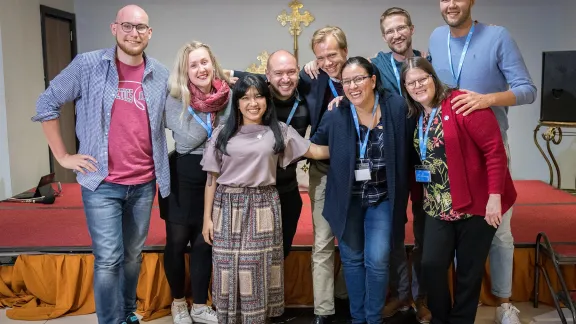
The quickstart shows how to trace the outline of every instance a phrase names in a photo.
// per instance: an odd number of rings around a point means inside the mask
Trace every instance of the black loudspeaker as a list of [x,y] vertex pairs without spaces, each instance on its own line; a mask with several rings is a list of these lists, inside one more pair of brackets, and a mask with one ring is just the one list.
[[576,123],[576,51],[555,51],[553,52],[543,52],[543,71],[542,76],[541,99],[540,122],[559,122]]

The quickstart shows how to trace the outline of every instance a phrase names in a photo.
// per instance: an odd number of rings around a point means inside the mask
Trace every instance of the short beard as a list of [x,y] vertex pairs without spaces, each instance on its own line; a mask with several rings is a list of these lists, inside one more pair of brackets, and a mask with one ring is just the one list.
[[467,21],[470,16],[470,12],[469,8],[466,10],[462,10],[462,15],[460,19],[455,22],[449,22],[448,17],[447,19],[447,14],[442,14],[443,18],[447,25],[448,25],[455,28],[459,27]]
[[291,98],[294,95],[295,91],[296,88],[292,91],[290,97],[289,95],[286,99],[282,99],[283,96],[279,90],[275,86],[270,83],[270,88],[273,96],[278,99],[281,100],[287,100]]
[[389,46],[389,47],[392,51],[393,52],[400,55],[405,56],[407,56],[406,55],[410,49],[412,44],[412,41],[408,39],[406,41],[406,46],[404,52],[399,52],[395,50],[393,46]]
[[117,39],[117,44],[120,49],[125,53],[130,56],[138,56],[142,55],[148,44],[140,43],[144,45],[142,47],[137,49],[129,48],[126,47],[123,42],[122,42]]

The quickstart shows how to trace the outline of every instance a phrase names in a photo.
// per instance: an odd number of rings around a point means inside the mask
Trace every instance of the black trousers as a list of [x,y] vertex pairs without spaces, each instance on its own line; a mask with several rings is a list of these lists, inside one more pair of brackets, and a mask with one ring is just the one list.
[[185,259],[184,257],[189,241],[191,245],[191,254],[189,260],[189,268],[191,280],[192,296],[194,304],[206,304],[208,297],[208,293],[211,276],[212,264],[212,251],[211,246],[204,241],[202,234],[202,224],[195,225],[183,225],[166,221],[167,241],[164,256],[164,265],[167,278],[170,286],[171,292],[173,298],[184,298],[186,285],[185,282]]
[[[425,224],[424,245],[422,264],[424,282],[428,296],[428,306],[432,314],[432,324],[446,323],[455,324],[472,324],[475,320],[482,281],[485,270],[485,264],[496,229],[487,224],[483,216],[475,216],[467,219],[456,221],[444,221],[437,218],[428,217]],[[448,270],[454,259],[454,252],[457,258],[456,281],[454,289],[454,303],[452,303],[448,282]]]
[[186,278],[185,255],[189,243],[191,247],[191,254],[189,260],[189,269],[193,301],[197,304],[203,304],[207,302],[212,269],[212,250],[210,245],[205,242],[202,236],[204,205],[204,192],[207,177],[200,164],[202,156],[193,154],[183,155],[175,154],[170,157],[171,187],[171,194],[166,198],[160,200],[160,208],[161,216],[166,222],[166,243],[164,255],[164,264],[166,276],[170,287],[173,298],[184,298],[186,293]]
[[287,192],[279,193],[279,196],[281,204],[282,226],[283,230],[283,241],[284,259],[288,256],[291,250],[293,239],[295,235],[303,204],[299,189],[296,187],[295,189]]
[[[422,262],[424,239],[424,232],[426,220],[428,216],[423,208],[423,201],[419,201],[415,202],[412,202],[413,224],[414,246],[412,252],[412,258],[414,273],[411,275],[416,276],[416,280],[418,288],[416,294],[417,295],[412,297],[416,299],[426,297],[426,289],[422,283],[424,279],[423,278]],[[412,280],[413,284],[416,281]]]

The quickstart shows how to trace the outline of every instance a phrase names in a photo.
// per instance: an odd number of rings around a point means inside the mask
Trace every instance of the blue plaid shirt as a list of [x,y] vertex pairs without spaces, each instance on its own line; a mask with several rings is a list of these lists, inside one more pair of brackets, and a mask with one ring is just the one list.
[[[77,180],[82,186],[94,191],[108,175],[108,133],[110,126],[112,106],[118,91],[119,78],[115,59],[116,47],[78,54],[69,65],[50,82],[50,86],[41,94],[37,102],[36,109],[37,114],[33,117],[31,121],[45,121],[59,118],[61,105],[74,100],[76,112],[76,132],[80,145],[78,153],[93,156],[97,161],[97,171],[85,174],[77,173]],[[148,111],[155,168],[155,174],[161,195],[165,198],[170,192],[170,174],[168,160],[168,152],[163,115],[167,91],[167,81],[169,74],[167,68],[158,61],[145,55],[145,69],[142,84]]]

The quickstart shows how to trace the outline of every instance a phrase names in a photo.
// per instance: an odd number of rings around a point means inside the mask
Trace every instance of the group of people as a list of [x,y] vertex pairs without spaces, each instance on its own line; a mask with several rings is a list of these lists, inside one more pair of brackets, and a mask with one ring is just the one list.
[[[267,323],[284,313],[284,260],[289,254],[303,205],[297,183],[297,162],[307,158],[314,237],[312,264],[315,324],[332,323],[335,312],[335,238],[338,244],[352,323],[376,323],[414,306],[419,323],[474,323],[486,259],[490,257],[492,293],[500,299],[496,323],[519,323],[518,311],[511,303],[513,242],[509,223],[516,194],[509,170],[507,107],[534,102],[537,93],[517,45],[505,28],[472,21],[473,0],[440,0],[440,12],[446,23],[432,32],[427,53],[411,48],[415,28],[407,11],[396,7],[386,10],[379,19],[382,35],[391,52],[380,52],[374,57],[349,56],[346,35],[339,27],[327,26],[314,32],[310,46],[316,58],[301,70],[293,54],[281,49],[269,55],[265,75],[222,69],[209,45],[196,41],[185,44],[177,53],[172,72],[143,52],[153,32],[145,10],[133,4],[122,8],[110,27],[117,46],[77,55],[40,96],[34,121],[40,121],[53,154],[59,164],[77,173],[94,254],[94,291],[98,321],[103,324],[136,323],[136,292],[143,246],[147,235],[153,201],[158,189],[161,216],[166,224],[165,271],[173,299],[171,309],[174,323]],[[61,105],[75,101],[79,154],[69,154],[63,144],[58,119]],[[415,243],[411,256],[413,275],[409,282],[408,259],[404,243],[409,199],[412,207]],[[189,244],[191,251],[189,267],[193,305],[187,303],[185,255]],[[447,271],[453,264],[456,275],[452,301]],[[176,149],[169,153],[164,129],[171,129]],[[211,283],[212,305],[206,304]]]

